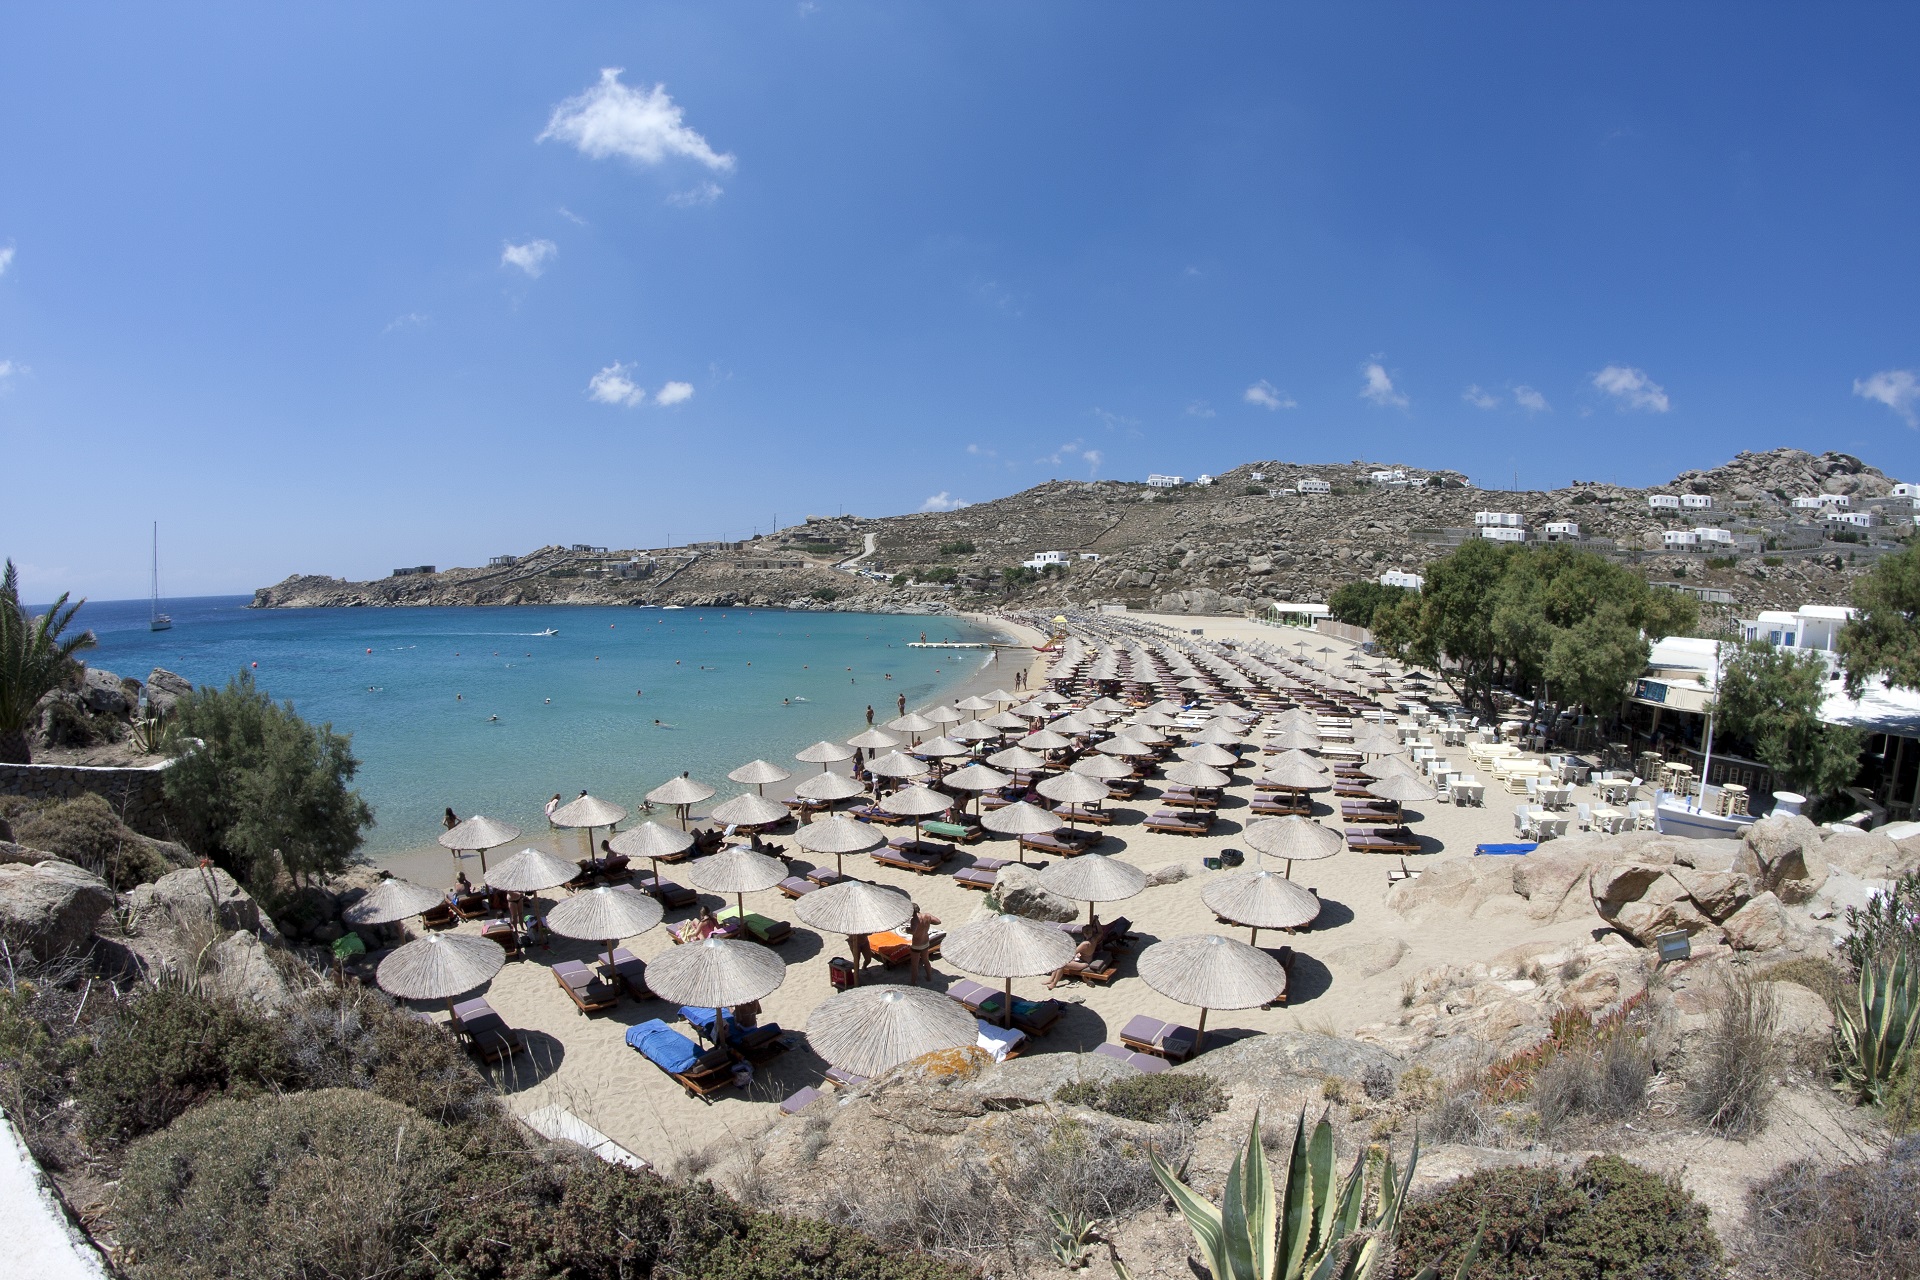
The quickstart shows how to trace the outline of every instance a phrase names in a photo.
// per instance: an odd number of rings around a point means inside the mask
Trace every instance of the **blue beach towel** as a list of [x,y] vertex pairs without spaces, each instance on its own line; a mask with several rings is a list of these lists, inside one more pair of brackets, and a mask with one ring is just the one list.
[[1492,844],[1478,844],[1475,851],[1477,855],[1525,855],[1537,849],[1537,843],[1524,842],[1520,843]]
[[626,1036],[627,1043],[656,1065],[671,1073],[685,1073],[695,1065],[701,1056],[699,1047],[684,1035],[656,1018],[631,1027]]
[[[684,1006],[679,1009],[680,1016],[707,1038],[712,1040],[716,1019],[716,1011],[709,1007],[694,1007]],[[744,1033],[743,1028],[729,1011],[726,1016],[727,1032],[730,1040],[738,1040]]]

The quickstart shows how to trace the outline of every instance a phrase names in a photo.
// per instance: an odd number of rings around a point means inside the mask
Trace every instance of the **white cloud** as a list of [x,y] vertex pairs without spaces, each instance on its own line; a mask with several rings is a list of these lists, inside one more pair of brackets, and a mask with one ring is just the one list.
[[683,381],[668,381],[653,398],[656,405],[669,406],[682,403],[692,398],[695,393],[693,385]]
[[928,497],[919,508],[923,512],[941,512],[952,511],[970,505],[967,501],[955,497],[945,490]]
[[16,249],[12,246],[0,247],[0,275],[4,275],[10,267],[15,255]]
[[1101,450],[1084,448],[1081,440],[1076,439],[1060,446],[1050,455],[1035,460],[1037,464],[1058,465],[1077,459],[1087,464],[1089,477],[1096,474],[1105,457]]
[[0,381],[9,378],[15,373],[15,366],[11,360],[0,360]]
[[1283,394],[1269,382],[1262,379],[1247,388],[1243,393],[1243,402],[1271,410],[1297,408],[1297,403],[1290,397]]
[[1627,366],[1610,365],[1592,376],[1591,383],[1597,389],[1613,397],[1620,408],[1662,413],[1670,410],[1670,400],[1663,388],[1648,377],[1644,370]]
[[969,443],[966,447],[966,452],[971,455],[990,458],[998,457],[997,451],[975,443]]
[[538,239],[522,244],[504,243],[500,265],[516,267],[530,277],[537,277],[542,274],[548,261],[556,257],[559,251],[556,243],[545,239]]
[[1472,384],[1462,392],[1462,399],[1468,404],[1479,409],[1488,410],[1495,409],[1502,401],[1497,394],[1484,390],[1477,384]]
[[1542,393],[1524,384],[1519,384],[1512,388],[1515,401],[1520,407],[1531,412],[1551,412],[1550,405]]
[[712,204],[724,193],[724,189],[718,184],[711,181],[704,181],[693,188],[673,193],[666,197],[666,203],[680,207],[698,207]]
[[587,390],[590,398],[599,403],[629,407],[634,407],[645,403],[647,391],[630,379],[628,372],[634,366],[617,362],[602,369],[591,379]]
[[538,141],[553,139],[568,143],[590,158],[601,159],[618,156],[643,165],[658,165],[670,156],[689,158],[717,172],[730,172],[736,163],[732,154],[716,152],[702,135],[685,125],[682,110],[659,83],[646,91],[620,83],[621,68],[606,68],[595,86],[558,104]]
[[383,335],[397,330],[422,326],[429,322],[430,316],[424,313],[412,312],[393,318],[383,329]]
[[1217,415],[1206,400],[1198,400],[1189,404],[1185,410],[1185,416],[1201,418],[1212,418]]
[[558,206],[557,211],[562,217],[575,224],[584,227],[590,225],[586,219],[574,213],[565,206]]
[[1100,450],[1086,449],[1081,452],[1082,459],[1087,463],[1090,475],[1096,473],[1103,461],[1103,454]]
[[1886,370],[1874,374],[1864,380],[1854,380],[1853,394],[1885,405],[1898,415],[1911,427],[1920,427],[1920,379],[1913,370]]
[[1407,396],[1397,391],[1391,378],[1381,362],[1381,357],[1377,356],[1363,366],[1364,385],[1359,397],[1383,407],[1406,408],[1410,402]]

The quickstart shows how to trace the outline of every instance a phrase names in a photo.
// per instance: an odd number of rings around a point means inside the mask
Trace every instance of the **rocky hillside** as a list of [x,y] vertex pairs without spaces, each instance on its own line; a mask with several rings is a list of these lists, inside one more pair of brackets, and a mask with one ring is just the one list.
[[[1895,481],[1850,455],[1779,450],[1750,454],[1645,491],[1589,481],[1550,491],[1489,491],[1472,488],[1460,475],[1369,463],[1306,466],[1277,461],[1245,463],[1205,484],[1165,489],[1125,481],[1056,481],[960,510],[879,518],[821,518],[748,543],[631,551],[546,547],[509,565],[404,575],[361,584],[328,577],[295,577],[256,593],[255,606],[573,603],[715,604],[898,611],[1011,602],[1038,608],[1111,602],[1175,613],[1235,613],[1280,600],[1320,601],[1345,581],[1419,568],[1471,535],[1478,510],[1517,513],[1534,541],[1550,522],[1575,522],[1583,545],[1636,565],[1653,580],[1724,592],[1740,610],[1845,600],[1849,580],[1913,527],[1911,502],[1888,499]],[[1870,529],[1832,529],[1792,505],[1794,499],[1823,493],[1847,496],[1854,511],[1877,510],[1882,522]],[[1668,554],[1662,547],[1662,531],[1699,526],[1727,529],[1740,538],[1737,546]],[[1066,553],[1063,569],[1034,579],[1009,582],[1006,571],[1043,550]],[[1650,508],[1649,494],[1708,495],[1711,509],[1678,511]],[[1299,493],[1301,481],[1325,481],[1328,493]],[[1406,481],[1376,482],[1374,473],[1397,471]]]

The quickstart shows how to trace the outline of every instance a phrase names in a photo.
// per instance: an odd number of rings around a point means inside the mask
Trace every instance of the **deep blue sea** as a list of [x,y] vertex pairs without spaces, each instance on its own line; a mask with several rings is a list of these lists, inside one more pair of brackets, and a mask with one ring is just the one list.
[[480,812],[544,833],[542,805],[556,791],[570,799],[582,789],[626,806],[683,769],[719,788],[716,800],[741,789],[725,780],[726,772],[758,756],[808,774],[791,754],[820,738],[842,740],[863,728],[865,706],[874,705],[877,723],[893,718],[898,694],[912,707],[943,699],[989,660],[982,650],[909,650],[908,641],[989,639],[977,625],[957,618],[743,610],[672,610],[577,606],[454,608],[249,610],[247,596],[168,600],[173,630],[150,632],[147,601],[89,602],[77,618],[100,642],[85,658],[96,667],[143,679],[159,665],[196,683],[223,683],[245,668],[276,700],[291,700],[301,715],[349,734],[361,767],[355,783],[376,812],[367,852],[376,854],[431,845],[446,805],[464,816]]

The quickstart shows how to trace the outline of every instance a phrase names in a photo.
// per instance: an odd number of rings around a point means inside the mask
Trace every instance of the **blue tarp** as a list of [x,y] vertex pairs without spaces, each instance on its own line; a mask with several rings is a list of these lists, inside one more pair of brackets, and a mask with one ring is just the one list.
[[634,1026],[627,1032],[626,1042],[664,1070],[674,1073],[684,1073],[691,1069],[701,1056],[700,1048],[685,1035],[656,1018]]
[[1521,843],[1491,844],[1478,844],[1475,851],[1479,855],[1525,855],[1537,849],[1537,843],[1525,842]]

